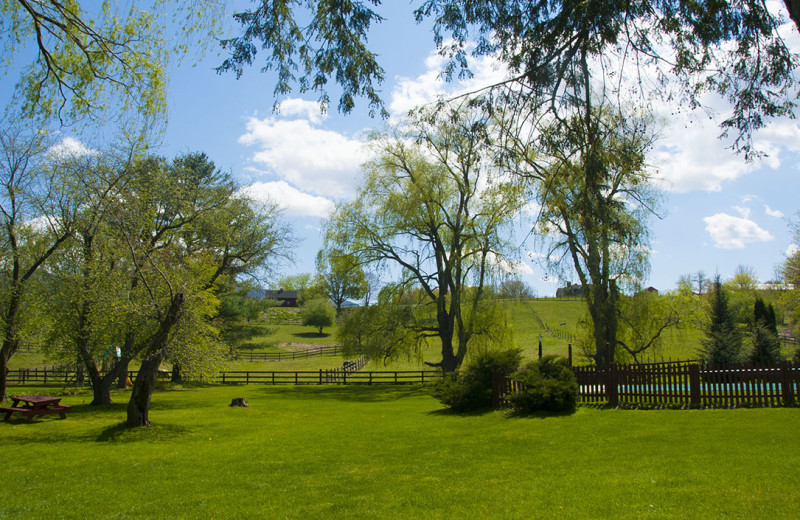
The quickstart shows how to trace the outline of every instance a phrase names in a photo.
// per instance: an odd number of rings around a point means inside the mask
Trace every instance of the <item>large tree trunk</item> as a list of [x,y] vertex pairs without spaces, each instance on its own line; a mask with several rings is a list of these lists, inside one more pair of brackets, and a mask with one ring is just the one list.
[[132,393],[127,410],[127,419],[126,423],[127,427],[149,426],[149,411],[151,396],[154,389],[158,368],[163,358],[172,328],[178,323],[183,309],[184,299],[184,293],[178,293],[172,298],[168,311],[164,316],[158,329],[148,343],[148,347],[143,361],[133,386]]
[[0,352],[0,402],[8,400],[6,392],[7,385],[8,365],[8,359],[4,352]]
[[143,360],[139,371],[134,383],[131,397],[127,409],[127,418],[126,425],[129,427],[150,426],[149,415],[149,411],[152,393],[154,389],[158,370],[163,357],[162,353],[158,353],[153,356]]
[[127,388],[128,370],[130,360],[124,356],[118,360],[116,366],[117,388],[123,389]]
[[0,386],[0,401],[7,401],[7,377],[8,363],[10,359],[17,350],[19,342],[16,329],[20,302],[20,291],[19,287],[14,287],[11,292],[4,318],[5,326],[3,333],[2,347],[0,347]]

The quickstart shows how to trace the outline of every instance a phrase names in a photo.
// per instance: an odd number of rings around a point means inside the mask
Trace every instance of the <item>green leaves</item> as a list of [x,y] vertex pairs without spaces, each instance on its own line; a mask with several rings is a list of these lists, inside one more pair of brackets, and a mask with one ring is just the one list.
[[[221,41],[222,47],[231,53],[217,69],[217,73],[234,72],[238,79],[243,73],[244,66],[254,64],[259,50],[265,51],[266,59],[261,72],[276,71],[278,78],[274,91],[275,95],[291,93],[294,83],[298,83],[300,92],[312,91],[319,92],[321,102],[325,107],[329,103],[328,82],[334,80],[342,89],[338,104],[339,112],[348,113],[355,107],[355,97],[366,97],[369,103],[371,116],[377,113],[384,117],[388,116],[377,89],[384,79],[384,72],[377,62],[377,55],[370,51],[367,44],[370,27],[384,20],[369,5],[380,5],[380,0],[322,0],[315,2],[296,0],[261,0],[255,9],[236,13],[233,18],[244,27],[243,35]],[[301,26],[301,20],[308,20],[307,25]]]

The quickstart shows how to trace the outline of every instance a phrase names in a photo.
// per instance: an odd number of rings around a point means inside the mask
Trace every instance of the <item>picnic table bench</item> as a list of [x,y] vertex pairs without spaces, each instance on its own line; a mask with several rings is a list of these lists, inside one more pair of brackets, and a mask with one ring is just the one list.
[[62,419],[66,419],[66,412],[71,411],[71,406],[60,404],[61,397],[31,395],[29,396],[9,396],[13,402],[11,407],[0,406],[0,413],[5,412],[4,420],[8,421],[13,413],[18,412],[27,417],[27,422],[31,423],[35,416],[40,416],[58,413]]

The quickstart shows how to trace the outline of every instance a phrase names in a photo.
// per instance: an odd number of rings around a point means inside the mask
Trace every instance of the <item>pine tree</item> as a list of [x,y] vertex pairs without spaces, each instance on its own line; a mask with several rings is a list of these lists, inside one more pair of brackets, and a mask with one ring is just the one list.
[[706,331],[706,339],[702,341],[702,346],[699,352],[702,359],[710,365],[720,366],[736,364],[742,362],[742,334],[738,327],[736,318],[729,305],[727,292],[722,286],[718,275],[713,283],[712,294],[712,302],[711,319]]
[[754,363],[771,365],[780,362],[781,358],[781,351],[780,342],[777,332],[774,309],[771,304],[767,306],[762,299],[757,297],[754,306],[754,317],[752,331],[752,339],[753,349],[750,354],[749,360]]

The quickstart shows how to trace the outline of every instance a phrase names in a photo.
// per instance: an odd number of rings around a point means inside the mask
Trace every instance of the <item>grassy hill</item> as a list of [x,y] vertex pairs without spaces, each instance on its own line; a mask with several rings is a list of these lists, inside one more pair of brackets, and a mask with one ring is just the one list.
[[[576,364],[585,364],[590,362],[577,346],[575,336],[579,332],[581,320],[588,319],[585,301],[579,299],[542,298],[519,301],[507,301],[508,318],[514,333],[515,345],[523,350],[525,359],[535,359],[538,355],[538,342],[541,334],[544,354],[567,356],[569,342],[573,342],[573,359]],[[335,344],[335,326],[325,329],[320,336],[314,328],[300,325],[299,309],[274,308],[268,311],[262,320],[236,325],[225,335],[224,341],[241,352],[291,352],[310,346]],[[696,359],[703,333],[690,323],[680,328],[667,330],[664,336],[664,346],[645,355],[642,360],[680,360]],[[328,356],[295,361],[253,362],[234,360],[227,367],[231,370],[311,370],[341,367],[342,357]],[[430,340],[427,348],[417,355],[392,361],[374,360],[366,367],[373,370],[411,370],[427,368],[423,361],[436,362],[440,360],[440,348],[437,340]],[[11,368],[42,366],[54,362],[39,353],[19,353],[11,358]]]

